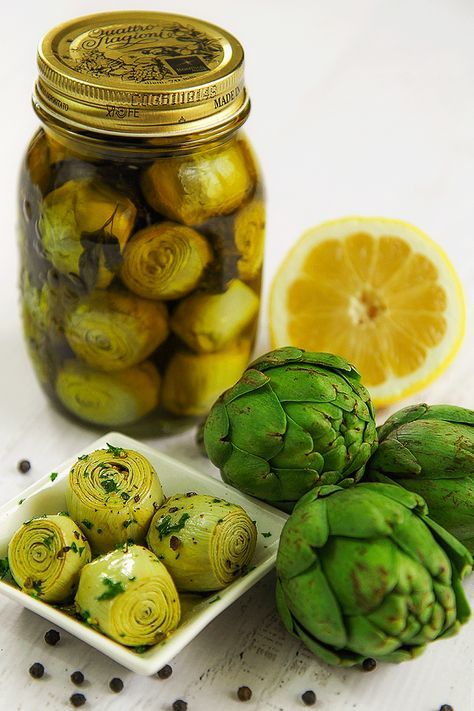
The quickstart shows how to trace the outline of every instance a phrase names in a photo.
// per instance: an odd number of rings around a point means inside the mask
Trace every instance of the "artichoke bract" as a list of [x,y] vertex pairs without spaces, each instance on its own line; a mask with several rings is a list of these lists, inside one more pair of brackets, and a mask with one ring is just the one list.
[[177,351],[172,357],[164,374],[161,401],[164,408],[175,415],[188,416],[198,416],[207,414],[218,395],[238,379],[241,375],[248,363],[250,350],[250,341],[243,339],[218,352],[197,354],[185,351]]
[[59,272],[80,277],[88,288],[106,288],[110,283],[121,262],[121,254],[133,229],[138,210],[128,197],[98,179],[87,178],[68,181],[48,194],[43,203],[39,229],[44,250],[48,258]]
[[75,600],[78,611],[86,622],[121,644],[128,646],[152,645],[163,639],[178,626],[180,618],[180,604],[178,594],[172,579],[165,567],[152,552],[140,546],[131,545],[122,550],[117,550],[97,558],[83,569]]
[[204,442],[209,459],[220,469],[223,480],[241,490],[290,512],[296,501],[306,492],[318,484],[352,484],[362,477],[365,464],[377,443],[373,405],[356,369],[341,357],[325,353],[315,353],[289,347],[273,351],[252,362],[240,380],[217,400],[209,415],[204,428]]
[[71,359],[66,361],[57,376],[55,386],[57,396],[65,408],[83,420],[97,425],[120,426],[136,421],[154,409],[158,403],[161,379],[158,371],[152,361],[146,361],[123,370],[109,373],[93,369],[80,362]]
[[68,512],[86,534],[94,552],[101,553],[109,551],[117,545],[132,541],[140,544],[144,541],[152,517],[163,501],[163,493],[159,478],[149,461],[141,453],[131,450],[109,446],[108,449],[97,450],[77,460],[70,471],[66,497]]
[[242,281],[236,279],[231,281],[226,291],[220,294],[195,293],[183,300],[174,311],[171,323],[172,330],[192,349],[197,352],[211,352],[220,350],[236,339],[257,317],[259,306],[259,300],[255,292]]
[[163,222],[146,227],[135,234],[129,242],[124,254],[124,261],[121,271],[121,279],[131,291],[143,297],[166,300],[177,299],[196,288],[206,267],[212,261],[212,251],[205,238],[199,233],[191,228],[171,222]]
[[196,152],[187,156],[177,156],[158,159],[143,173],[141,184],[143,193],[148,203],[157,211],[170,219],[189,225],[198,225],[213,216],[228,214],[234,211],[255,190],[255,167],[250,163],[251,157],[243,144],[238,141],[233,141],[225,145],[206,151]]
[[311,651],[329,664],[352,666],[369,657],[382,661],[401,662],[419,655],[428,642],[453,635],[471,614],[460,580],[472,567],[472,557],[462,544],[427,516],[427,507],[422,498],[395,485],[376,483],[362,483],[347,489],[336,486],[321,486],[308,493],[299,501],[282,531],[277,558],[277,608],[287,629],[306,644]]
[[250,562],[255,550],[257,533],[255,524],[242,507],[208,495],[199,495],[192,492],[186,494],[171,496],[156,513],[151,523],[147,537],[147,544],[168,569],[179,591],[202,592],[222,589],[234,580]]
[[393,482],[419,494],[425,499],[432,518],[460,540],[474,553],[474,411],[451,405],[433,405],[420,404],[402,409],[391,416],[378,430],[379,446],[367,464],[366,471],[369,478],[376,481]]
[[111,289],[107,291],[96,291],[82,299],[78,305],[66,316],[65,334],[70,346],[77,356],[88,365],[99,370],[112,371],[120,370],[137,364],[149,356],[166,338],[168,334],[167,310],[164,304],[151,300],[142,298],[117,289]]
[[25,591],[47,602],[62,603],[74,596],[83,566],[91,561],[91,551],[88,541],[71,518],[64,515],[48,515],[31,519],[23,524],[13,535],[8,545],[8,560],[11,573],[16,583]]

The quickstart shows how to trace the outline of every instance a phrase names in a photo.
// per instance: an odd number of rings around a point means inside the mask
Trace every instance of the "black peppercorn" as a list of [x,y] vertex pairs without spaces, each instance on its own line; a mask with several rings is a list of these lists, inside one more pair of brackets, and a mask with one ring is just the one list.
[[70,703],[75,707],[79,707],[85,704],[86,702],[86,698],[83,694],[79,693],[75,693],[71,695],[70,699]]
[[363,671],[368,672],[373,671],[376,667],[377,665],[375,659],[371,658],[365,658],[362,663],[362,667]]
[[123,682],[121,679],[116,677],[117,678],[112,678],[110,682],[109,681],[109,686],[112,691],[116,693],[118,693],[122,691],[124,686]]
[[454,711],[453,707],[449,704],[444,704],[440,707],[439,711]]
[[244,702],[249,700],[251,699],[252,693],[251,689],[247,686],[242,686],[238,688],[237,695],[239,699],[239,700]]
[[312,690],[306,690],[302,695],[302,700],[305,705],[310,706],[314,705],[316,702],[316,695],[314,691]]
[[36,662],[29,668],[29,672],[32,677],[36,679],[43,677],[44,673],[44,667],[41,663],[37,662]]
[[45,642],[49,645],[54,646],[58,643],[60,639],[60,635],[58,631],[54,629],[50,629],[45,633],[44,638]]
[[173,710],[174,711],[187,711],[187,706],[188,708],[187,702],[184,701],[180,699],[179,699],[175,701],[174,701],[172,706]]
[[29,460],[24,459],[20,461],[19,461],[17,466],[19,471],[22,473],[27,473],[31,468],[31,464]]
[[84,681],[84,676],[82,672],[80,671],[75,671],[70,676],[71,680],[74,684],[79,685],[83,683]]
[[172,667],[169,665],[165,665],[164,667],[157,672],[157,676],[161,679],[168,679],[172,674]]

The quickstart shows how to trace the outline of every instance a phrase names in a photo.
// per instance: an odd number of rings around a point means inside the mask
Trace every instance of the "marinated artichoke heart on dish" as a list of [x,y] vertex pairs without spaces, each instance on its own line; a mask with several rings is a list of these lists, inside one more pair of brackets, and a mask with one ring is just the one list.
[[65,361],[57,376],[55,386],[57,396],[65,408],[83,420],[97,425],[118,426],[129,424],[142,418],[157,406],[159,400],[160,384],[160,376],[154,364],[148,361],[117,372],[107,373],[93,369],[73,359]]
[[308,493],[298,502],[281,535],[277,560],[277,607],[287,629],[306,644],[311,651],[329,664],[352,666],[369,657],[382,661],[402,662],[419,655],[430,641],[454,635],[471,614],[460,580],[472,568],[472,558],[466,548],[445,530],[428,518],[426,505],[422,498],[397,486],[378,483],[361,483],[354,487],[322,486]]
[[244,206],[236,213],[234,223],[235,243],[237,248],[242,255],[237,262],[237,266],[240,278],[247,281],[250,281],[258,276],[262,267],[264,252],[265,224],[265,208],[262,200],[254,199]]
[[259,310],[259,300],[254,291],[240,280],[231,281],[226,291],[220,294],[195,293],[180,302],[174,311],[171,322],[171,328],[193,351],[204,353],[220,350],[236,339],[256,318]]
[[289,512],[301,496],[316,485],[340,483],[344,486],[357,482],[363,474],[365,465],[377,442],[374,412],[368,392],[361,383],[359,373],[341,357],[326,353],[315,353],[290,347],[275,350],[254,361],[234,387],[221,395],[210,412],[204,428],[204,442],[209,459],[220,469],[224,481],[247,493]]
[[121,276],[122,280],[131,291],[146,298],[169,300],[180,298],[196,288],[206,268],[213,258],[211,249],[205,238],[195,230],[172,222],[162,222],[145,228],[136,233],[129,242],[125,250]]
[[132,545],[120,550],[116,550],[97,558],[83,569],[78,590],[75,599],[77,609],[87,623],[94,626],[106,635],[123,645],[130,646],[152,645],[163,639],[177,627],[180,619],[180,601],[174,582],[165,567],[152,552],[140,546]]
[[124,247],[133,229],[137,213],[136,207],[126,196],[98,179],[84,178],[68,181],[58,188],[49,193],[43,201],[42,212],[39,227],[43,246],[46,256],[62,274],[72,274],[81,278],[87,288],[104,288],[109,285],[120,265]]
[[224,145],[186,155],[160,158],[152,163],[143,174],[141,184],[143,193],[147,201],[156,211],[170,219],[189,225],[199,225],[214,216],[232,213],[236,209],[251,195],[255,188],[255,168],[250,163],[250,157],[241,142],[233,140]]
[[379,445],[369,461],[366,470],[371,480],[397,484],[422,496],[427,503],[431,518],[459,539],[470,551],[474,554],[474,411],[451,405],[433,405],[419,404],[402,409],[395,413],[378,429]]
[[106,371],[116,371],[135,365],[149,356],[166,338],[169,332],[166,305],[155,301],[141,298],[120,290],[112,288],[106,291],[96,291],[84,297],[78,304],[76,308],[66,315],[65,334],[71,348],[78,357],[90,367]]
[[185,351],[177,351],[172,357],[167,367],[163,380],[161,399],[161,403],[164,409],[176,415],[187,416],[197,416],[206,414],[220,393],[234,383],[241,375],[248,363],[250,351],[250,342],[244,338],[220,352],[197,354]]
[[144,541],[152,517],[163,501],[163,493],[159,478],[149,461],[137,451],[109,446],[108,449],[97,450],[78,460],[70,470],[66,498],[69,514],[78,524],[88,538],[95,554],[109,551],[117,545],[131,541],[140,543]]
[[179,591],[202,592],[222,589],[234,580],[252,559],[255,550],[257,533],[255,524],[242,507],[208,495],[201,495],[192,492],[170,497],[154,516],[147,535],[147,544],[168,569]]
[[8,550],[8,561],[12,576],[23,591],[50,603],[62,603],[73,597],[77,587],[81,570],[91,559],[91,550],[88,542],[72,518],[62,515],[45,515],[26,522],[15,532],[9,543]]

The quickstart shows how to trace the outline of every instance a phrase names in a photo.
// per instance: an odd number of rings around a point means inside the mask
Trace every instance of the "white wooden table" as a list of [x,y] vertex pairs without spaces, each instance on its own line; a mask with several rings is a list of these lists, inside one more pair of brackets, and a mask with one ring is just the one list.
[[[423,228],[447,250],[464,283],[471,322],[474,287],[473,225],[474,101],[472,81],[474,65],[472,0],[310,0],[291,3],[273,0],[229,2],[176,0],[166,7],[205,18],[234,31],[247,49],[247,75],[254,108],[248,128],[265,169],[269,198],[269,212],[266,286],[286,251],[305,228],[320,221],[348,214],[377,214],[405,218]],[[279,711],[303,708],[299,695],[310,687],[318,694],[317,708],[329,711],[434,711],[447,702],[457,711],[474,710],[474,622],[457,637],[433,644],[420,659],[403,665],[380,665],[374,673],[334,670],[322,664],[285,633],[275,614],[272,574],[216,620],[173,661],[173,676],[166,681],[135,676],[65,633],[56,647],[47,647],[42,638],[51,625],[8,601],[0,600],[0,708],[24,711],[67,708],[70,694],[78,690],[68,681],[71,671],[82,669],[88,682],[82,688],[91,709],[169,709],[176,698],[186,699],[190,711],[239,708],[235,690],[241,685],[251,686],[254,695],[245,708]],[[24,487],[96,437],[96,433],[66,421],[52,411],[35,382],[21,339],[16,290],[15,199],[16,177],[20,155],[37,123],[28,102],[35,75],[35,46],[42,33],[61,20],[99,10],[129,8],[130,1],[54,0],[9,2],[2,11],[2,158],[0,169],[3,223],[0,268],[0,363],[1,409],[0,420],[1,502],[19,493]],[[459,357],[442,378],[412,401],[447,402],[473,407],[473,340],[471,327]],[[191,432],[172,439],[151,441],[165,452],[215,475],[210,464],[196,453]],[[39,660],[47,669],[46,677],[36,682],[28,676],[28,667]],[[108,690],[108,680],[119,675],[126,685],[118,696]],[[15,467],[20,458],[31,459],[31,473],[22,476]],[[265,315],[262,320],[259,351],[268,349]],[[474,604],[474,576],[465,585]],[[157,9],[156,3],[142,0],[141,7]]]

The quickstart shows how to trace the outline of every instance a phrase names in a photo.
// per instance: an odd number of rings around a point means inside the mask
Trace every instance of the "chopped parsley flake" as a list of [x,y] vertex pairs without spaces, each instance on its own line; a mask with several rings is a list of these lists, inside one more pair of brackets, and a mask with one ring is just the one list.
[[76,541],[73,541],[70,546],[70,549],[74,551],[72,552],[78,553],[78,548],[75,542]]
[[108,443],[106,443],[107,447],[106,451],[108,454],[112,454],[115,457],[119,457],[123,456],[122,453],[125,450],[121,447],[117,447],[112,445]]
[[59,514],[57,515],[64,516],[69,516],[68,512],[66,511],[61,511],[57,513]]
[[184,527],[186,522],[191,516],[187,513],[183,513],[180,518],[178,522],[175,524],[172,523],[172,517],[169,515],[165,515],[156,526],[159,535],[161,541],[164,537],[172,533],[180,531]]
[[87,460],[89,456],[89,454],[83,454],[78,457],[78,460],[81,461]]
[[50,475],[50,480],[53,482],[57,478],[58,474],[57,472],[52,472]]
[[20,505],[26,500],[23,498],[19,500],[18,505]]
[[270,532],[261,532],[261,535],[266,538],[270,537],[271,535],[272,537],[272,533]]
[[149,648],[147,645],[139,645],[134,648],[135,652],[141,654],[146,652]]
[[80,522],[85,526],[83,527],[85,527],[89,530],[93,528],[93,523],[90,521],[86,519],[85,519]]
[[121,492],[121,494],[120,495],[124,502],[126,502],[130,499],[130,495],[126,492]]
[[52,550],[52,544],[54,540],[54,536],[55,535],[51,534],[43,538],[43,544],[50,550]]
[[113,479],[109,478],[102,481],[101,480],[101,485],[107,493],[111,493],[118,492],[118,488],[116,483]]
[[80,557],[85,549],[85,546],[82,546],[78,548],[79,555]]
[[116,582],[108,577],[104,577],[102,580],[103,585],[106,586],[106,590],[99,596],[96,599],[100,601],[112,599],[121,593],[125,592],[125,588],[122,582]]
[[10,571],[9,563],[7,557],[0,559],[0,579],[2,579],[8,575]]
[[211,604],[221,599],[219,595],[216,596],[216,597],[211,600],[209,600],[209,604]]

